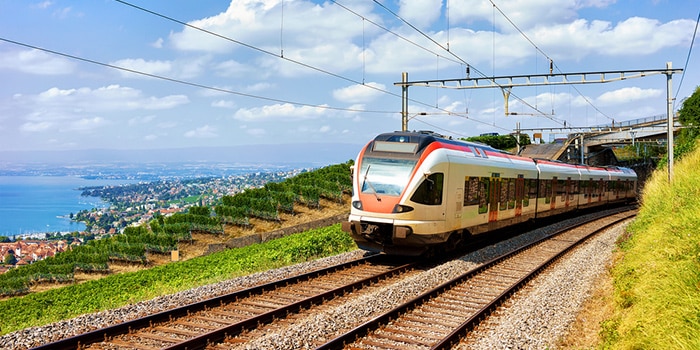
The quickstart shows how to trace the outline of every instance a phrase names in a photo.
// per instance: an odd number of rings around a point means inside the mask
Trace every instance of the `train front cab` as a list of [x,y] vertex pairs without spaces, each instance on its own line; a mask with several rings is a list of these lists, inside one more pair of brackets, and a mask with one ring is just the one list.
[[350,234],[360,248],[372,251],[380,251],[405,255],[420,255],[428,246],[445,242],[450,235],[445,229],[445,184],[448,168],[445,157],[434,137],[407,133],[381,134],[367,145],[365,149],[360,153],[353,178],[353,201],[349,220],[342,224],[342,229]]

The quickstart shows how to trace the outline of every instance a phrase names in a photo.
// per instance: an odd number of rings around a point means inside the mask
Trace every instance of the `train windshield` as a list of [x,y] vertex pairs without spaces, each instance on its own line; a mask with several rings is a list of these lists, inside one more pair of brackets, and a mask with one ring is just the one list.
[[408,182],[412,171],[417,161],[415,160],[395,159],[366,157],[362,161],[360,172],[358,174],[362,193],[391,195],[392,196],[398,196],[402,193]]

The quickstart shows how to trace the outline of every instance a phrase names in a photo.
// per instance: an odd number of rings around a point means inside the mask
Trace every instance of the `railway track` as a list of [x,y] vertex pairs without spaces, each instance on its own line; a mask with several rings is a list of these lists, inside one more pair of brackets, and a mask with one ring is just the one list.
[[494,259],[443,284],[323,344],[318,349],[437,349],[448,349],[455,345],[509,297],[560,257],[580,243],[611,226],[635,215],[637,211],[626,211],[584,224],[578,227],[561,230],[555,234]]
[[365,258],[250,288],[226,295],[148,316],[44,345],[34,348],[38,350],[59,349],[200,349],[211,343],[222,342],[225,338],[234,336],[248,329],[254,328],[309,307],[321,304],[335,297],[382,281],[415,268],[415,263],[398,264],[390,262],[384,256],[371,256]]
[[[424,264],[408,264],[386,261],[380,255],[362,259],[251,288],[234,293],[116,325],[34,348],[39,349],[216,349],[242,348],[280,330],[285,333],[285,327],[317,317],[326,308],[330,309],[355,303],[362,294],[373,296],[372,289],[382,291],[410,278],[430,268]],[[375,313],[365,315],[363,319],[331,331],[307,330],[305,334],[304,347],[317,346],[322,349],[343,348],[355,349],[374,348],[400,349],[411,348],[448,348],[534,275],[575,244],[594,229],[571,230],[575,224],[554,233],[557,237],[542,240],[479,266],[448,282],[443,279],[427,288],[428,293],[414,293],[382,311],[391,310],[383,314]],[[610,225],[632,215],[628,213],[609,216]],[[597,227],[603,225],[597,221],[582,226]]]

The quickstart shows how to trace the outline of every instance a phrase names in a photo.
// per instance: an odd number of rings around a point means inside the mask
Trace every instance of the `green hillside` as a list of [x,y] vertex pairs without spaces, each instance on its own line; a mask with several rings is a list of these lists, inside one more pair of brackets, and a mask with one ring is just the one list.
[[696,147],[695,151],[686,155],[675,164],[673,183],[669,184],[667,171],[657,171],[645,186],[639,215],[629,227],[629,236],[620,243],[622,258],[613,269],[615,310],[614,316],[603,323],[601,348],[610,349],[700,349],[700,148]]

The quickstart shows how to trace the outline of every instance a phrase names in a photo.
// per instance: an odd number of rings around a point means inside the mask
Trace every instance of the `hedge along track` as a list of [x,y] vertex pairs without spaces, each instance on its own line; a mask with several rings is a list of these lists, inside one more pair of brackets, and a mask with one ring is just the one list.
[[401,305],[353,329],[322,345],[317,349],[448,349],[459,342],[461,338],[474,328],[513,294],[567,252],[596,234],[635,215],[637,210],[629,210],[571,228],[564,229],[543,239],[496,258]]
[[234,336],[245,330],[254,328],[305,308],[324,303],[325,301],[363,287],[381,282],[394,276],[408,272],[415,267],[415,263],[401,264],[387,262],[385,256],[370,256],[364,258],[254,287],[119,324],[40,346],[33,349],[197,349],[204,348],[208,344],[222,341],[227,337]]

